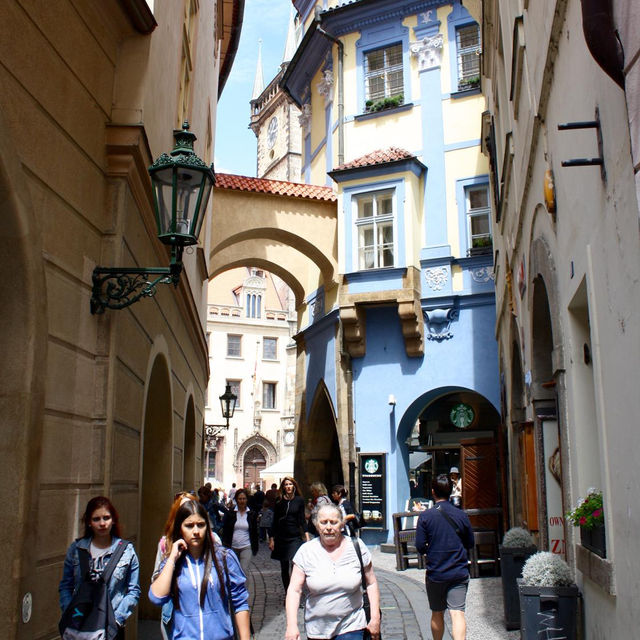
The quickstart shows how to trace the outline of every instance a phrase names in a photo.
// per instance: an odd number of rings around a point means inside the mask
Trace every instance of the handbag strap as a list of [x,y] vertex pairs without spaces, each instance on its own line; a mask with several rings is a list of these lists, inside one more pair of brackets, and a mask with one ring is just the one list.
[[[121,540],[118,543],[102,573],[102,578],[105,583],[108,584],[115,569],[124,552],[130,543],[129,541]],[[81,572],[83,579],[87,575],[90,570],[90,559],[91,555],[88,549],[82,548],[78,548],[78,552]]]
[[454,521],[444,510],[439,507],[441,506],[436,506],[435,509],[444,517],[454,530],[462,542],[462,533],[458,525]]
[[362,588],[365,593],[367,589],[362,555],[358,540],[354,537],[350,537],[359,561],[360,567]]

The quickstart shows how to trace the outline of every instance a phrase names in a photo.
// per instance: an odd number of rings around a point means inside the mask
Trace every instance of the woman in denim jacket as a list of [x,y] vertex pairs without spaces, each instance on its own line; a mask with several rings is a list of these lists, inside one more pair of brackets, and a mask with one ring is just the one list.
[[[85,549],[90,553],[91,559],[90,566],[91,574],[97,576],[101,574],[121,539],[118,512],[108,498],[101,496],[93,498],[88,502],[82,520],[84,527],[84,536],[72,542],[65,557],[62,580],[59,585],[59,596],[60,606],[63,613],[71,601],[74,593],[82,581],[78,549]],[[119,630],[118,640],[124,639],[124,624],[135,608],[140,595],[139,578],[139,564],[133,545],[129,543],[121,557],[109,582],[108,589]]]

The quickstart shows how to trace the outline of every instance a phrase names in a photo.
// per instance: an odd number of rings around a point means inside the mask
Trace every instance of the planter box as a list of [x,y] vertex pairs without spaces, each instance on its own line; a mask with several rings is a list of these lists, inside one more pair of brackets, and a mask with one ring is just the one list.
[[561,587],[539,587],[523,585],[520,579],[518,582],[520,601],[521,625],[521,640],[540,640],[540,638],[556,638],[566,640],[575,640],[577,636],[577,604],[580,593],[576,585]]
[[586,529],[580,526],[580,541],[582,546],[591,551],[602,558],[606,558],[606,544],[605,529],[604,525],[599,525],[592,529]]
[[499,546],[502,584],[505,626],[507,630],[520,629],[520,606],[517,579],[521,577],[522,569],[525,562],[530,556],[537,552],[536,546],[528,547],[509,547]]

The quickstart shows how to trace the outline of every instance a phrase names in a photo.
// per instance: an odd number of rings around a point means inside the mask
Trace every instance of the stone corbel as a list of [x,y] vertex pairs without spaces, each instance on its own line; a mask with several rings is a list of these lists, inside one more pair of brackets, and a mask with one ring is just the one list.
[[420,357],[424,355],[424,325],[420,302],[415,298],[410,300],[398,301],[398,313],[401,323],[402,330],[407,356],[412,357]]
[[340,309],[340,318],[342,323],[344,347],[351,357],[363,357],[366,352],[366,334],[365,313],[362,308],[355,304]]
[[333,91],[334,79],[333,72],[330,68],[324,71],[322,80],[317,84],[317,90],[320,95],[324,96],[325,102],[325,106],[327,106],[332,102],[333,96]]
[[302,130],[303,135],[307,135],[311,133],[311,129],[312,111],[310,102],[302,106],[302,110],[299,116],[299,123]]
[[427,339],[437,341],[448,340],[454,336],[450,329],[451,323],[457,316],[458,312],[456,308],[451,307],[446,309],[440,308],[424,312],[428,330]]

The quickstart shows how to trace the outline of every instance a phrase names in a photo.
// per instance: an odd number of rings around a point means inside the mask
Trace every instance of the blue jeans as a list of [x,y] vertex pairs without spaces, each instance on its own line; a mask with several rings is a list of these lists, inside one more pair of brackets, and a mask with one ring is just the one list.
[[[334,637],[330,640],[363,640],[363,629],[357,630],[340,634],[336,636],[332,636]],[[314,640],[310,638],[309,640]]]

